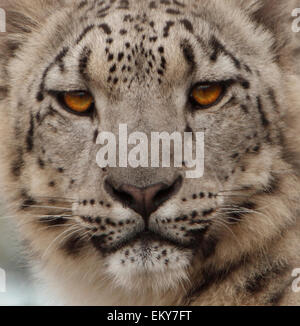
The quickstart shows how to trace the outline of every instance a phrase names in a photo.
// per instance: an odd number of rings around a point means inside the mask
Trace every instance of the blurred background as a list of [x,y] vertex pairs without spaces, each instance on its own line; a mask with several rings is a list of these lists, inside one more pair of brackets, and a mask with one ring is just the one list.
[[[25,261],[21,258],[21,248],[18,240],[18,236],[14,230],[12,219],[5,216],[0,207],[0,283],[0,306],[5,306],[12,305],[16,306],[25,305],[39,305],[39,302],[36,289],[35,288]],[[4,269],[6,276],[6,292],[1,292],[3,289],[3,277],[1,277]]]

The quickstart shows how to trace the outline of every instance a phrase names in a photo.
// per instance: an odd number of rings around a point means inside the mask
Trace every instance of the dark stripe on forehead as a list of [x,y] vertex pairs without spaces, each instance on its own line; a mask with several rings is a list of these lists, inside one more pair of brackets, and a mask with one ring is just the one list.
[[[56,57],[55,57],[54,61],[49,64],[43,73],[42,80],[39,87],[39,90],[36,96],[37,101],[42,102],[44,99],[44,97],[45,81],[49,72],[55,64],[62,64],[62,60],[67,54],[69,50],[67,47],[64,47]],[[60,68],[61,69],[62,69],[61,65]],[[64,67],[63,68],[64,70]]]
[[68,47],[64,47],[61,51],[57,56],[55,60],[55,63],[59,65],[60,70],[62,73],[65,69],[64,63],[63,60],[64,58],[67,54],[69,50],[69,48]]
[[194,70],[196,65],[195,56],[193,48],[189,42],[188,40],[183,40],[181,44],[181,46],[183,53],[185,59],[188,64],[191,68],[191,72],[192,71]]
[[92,51],[88,47],[84,47],[84,48],[80,56],[79,63],[79,68],[78,66],[79,72],[84,78],[88,80],[89,78],[86,71],[89,59],[91,55]]
[[219,40],[215,39],[217,38],[213,36],[210,41],[210,45],[213,49],[213,52],[210,58],[212,60],[210,61],[216,62],[219,56],[220,55],[222,54],[229,57],[232,61],[237,69],[241,69],[241,64],[239,60],[231,53],[226,49],[224,45],[221,44]]
[[267,127],[269,125],[269,121],[268,121],[264,112],[262,102],[260,96],[258,96],[257,99],[257,108],[261,118],[261,122],[264,127]]
[[163,35],[164,37],[168,37],[169,36],[169,32],[172,26],[174,26],[175,23],[172,21],[167,21],[165,26],[163,30]]
[[89,32],[93,30],[95,26],[93,24],[88,26],[87,26],[80,35],[76,41],[76,44],[79,44]]
[[44,95],[45,81],[46,78],[48,73],[52,67],[53,67],[54,63],[51,63],[45,70],[43,74],[41,83],[40,84],[39,91],[36,97],[37,101],[42,102],[44,99]]

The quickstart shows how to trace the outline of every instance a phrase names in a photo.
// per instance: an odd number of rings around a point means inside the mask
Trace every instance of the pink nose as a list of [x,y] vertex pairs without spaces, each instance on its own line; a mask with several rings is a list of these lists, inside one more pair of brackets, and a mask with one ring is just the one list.
[[182,178],[178,177],[172,185],[169,186],[164,183],[158,183],[144,188],[140,188],[132,185],[127,184],[123,185],[117,190],[108,182],[106,182],[107,189],[111,195],[125,206],[131,208],[139,214],[146,220],[148,219],[151,214],[176,193],[180,187],[182,183]]

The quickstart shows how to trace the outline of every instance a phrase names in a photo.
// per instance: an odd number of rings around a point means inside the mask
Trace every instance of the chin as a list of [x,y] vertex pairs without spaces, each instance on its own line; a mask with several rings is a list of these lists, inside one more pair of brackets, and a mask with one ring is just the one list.
[[162,241],[139,238],[133,242],[110,254],[106,258],[106,274],[112,281],[114,287],[124,290],[129,293],[139,293],[141,294],[149,292],[160,293],[178,289],[180,285],[183,286],[189,282],[189,267],[191,267],[193,255],[192,250],[186,248],[182,248],[166,242],[162,247]]

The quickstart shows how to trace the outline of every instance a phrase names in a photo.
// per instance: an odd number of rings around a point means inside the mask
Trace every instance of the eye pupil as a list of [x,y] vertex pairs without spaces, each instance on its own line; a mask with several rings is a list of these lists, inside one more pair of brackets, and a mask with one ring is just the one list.
[[94,102],[92,95],[87,92],[80,91],[76,92],[70,92],[64,93],[64,98],[63,96],[64,103],[67,107],[69,109],[78,113],[86,113],[92,106]]
[[192,91],[192,99],[195,104],[196,101],[196,105],[205,108],[209,107],[215,104],[221,97],[223,93],[223,86],[220,84],[206,84],[202,85],[196,85]]

